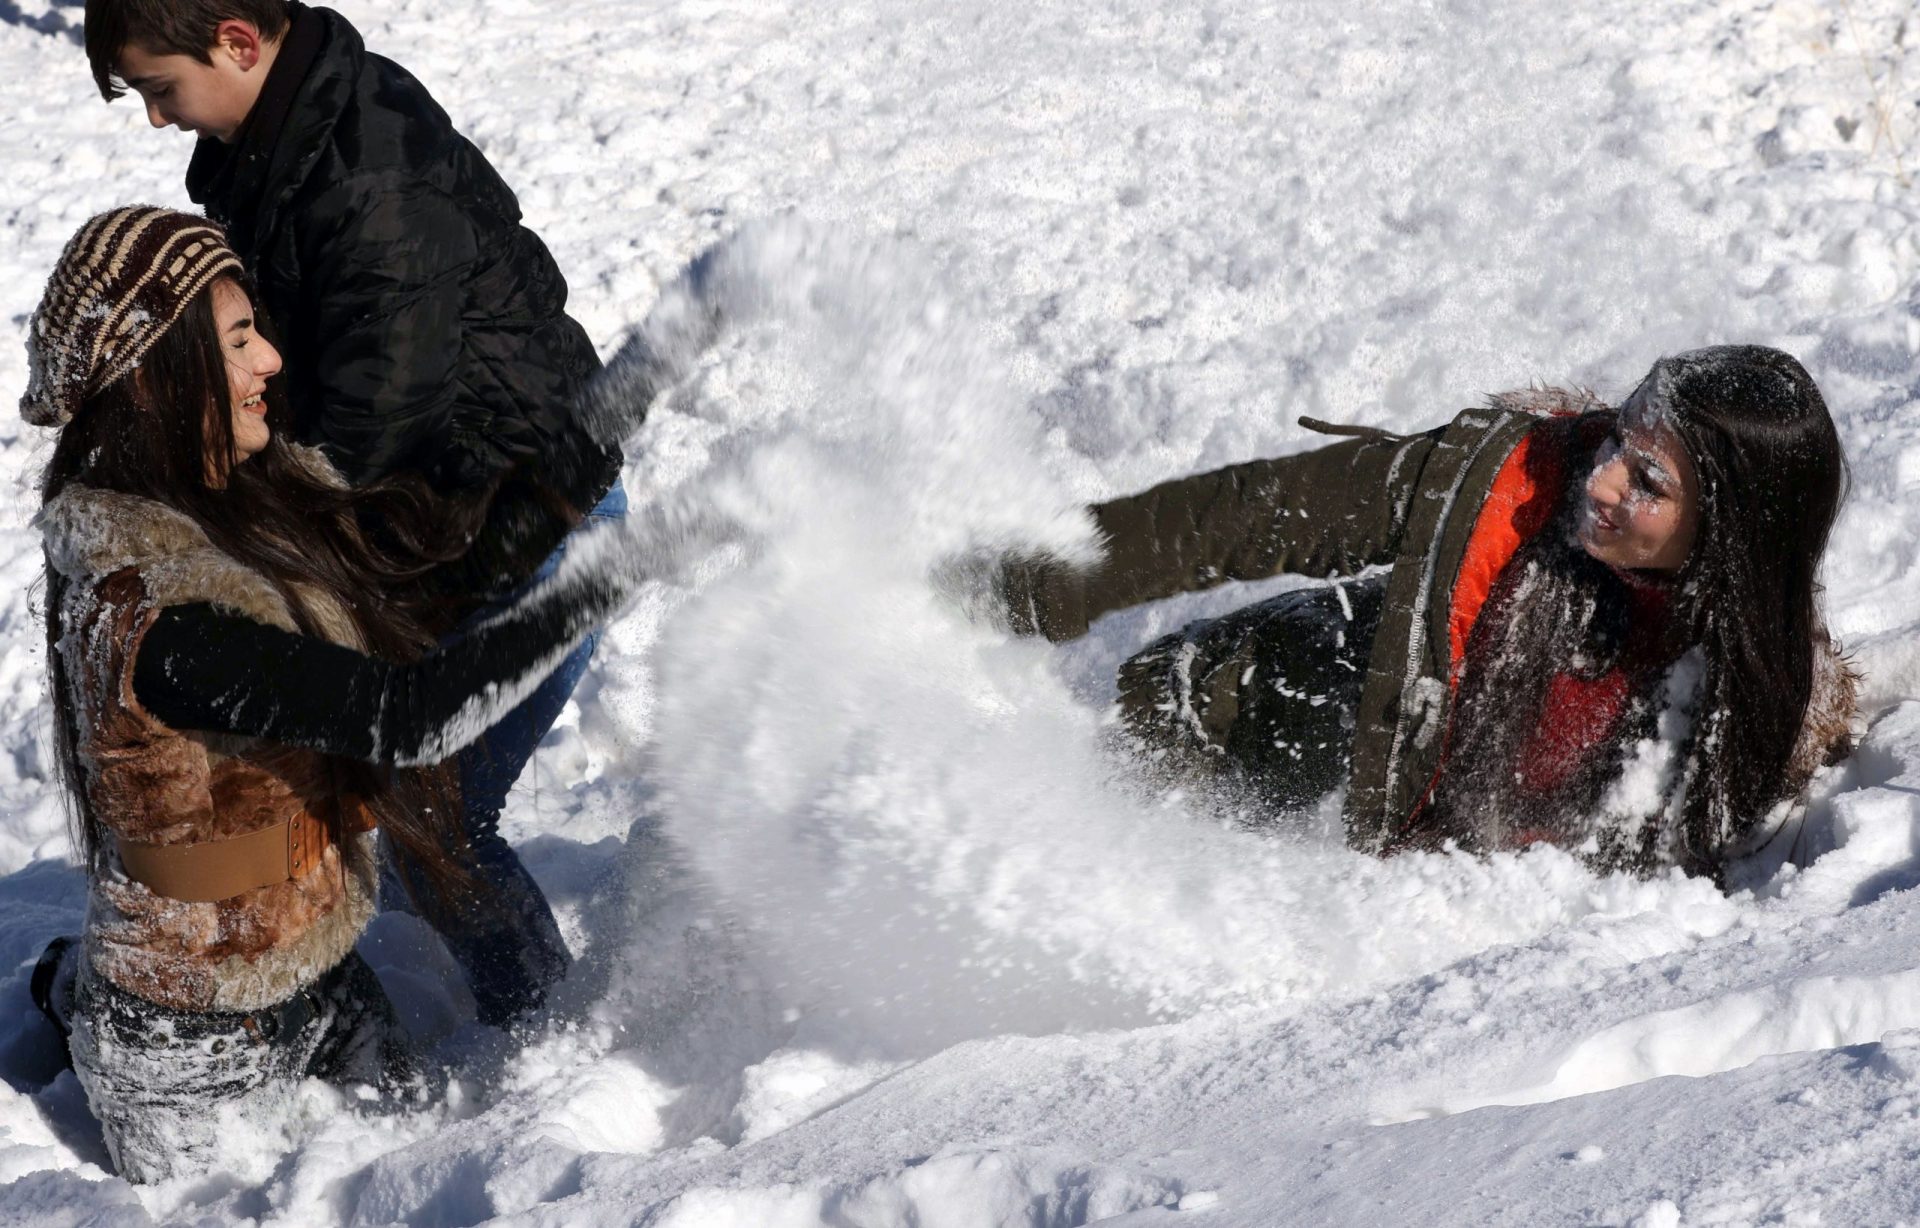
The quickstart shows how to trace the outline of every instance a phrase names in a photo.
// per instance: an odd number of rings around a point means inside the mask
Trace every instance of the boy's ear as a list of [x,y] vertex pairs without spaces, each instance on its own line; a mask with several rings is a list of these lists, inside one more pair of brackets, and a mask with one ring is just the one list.
[[224,55],[244,72],[259,66],[265,44],[257,27],[253,23],[238,19],[230,19],[220,22],[215,29],[211,52],[216,56]]

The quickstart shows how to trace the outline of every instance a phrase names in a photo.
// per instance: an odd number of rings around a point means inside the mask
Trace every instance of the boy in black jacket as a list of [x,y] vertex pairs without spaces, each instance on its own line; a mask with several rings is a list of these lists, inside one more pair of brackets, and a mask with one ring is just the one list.
[[[289,0],[86,0],[85,48],[103,97],[136,91],[155,127],[177,126],[200,137],[186,176],[189,195],[226,229],[283,341],[292,437],[321,447],[352,484],[415,476],[484,520],[466,556],[442,570],[450,610],[497,599],[552,570],[571,530],[590,517],[622,514],[618,451],[595,441],[576,416],[581,392],[600,365],[590,340],[565,311],[566,283],[542,241],[522,225],[515,195],[418,82],[400,66],[370,52],[340,14]],[[475,855],[495,898],[481,902],[438,900],[417,889],[416,902],[466,968],[482,1021],[502,1025],[541,1002],[569,959],[543,895],[496,830],[504,796],[582,675],[590,642],[521,708],[461,757],[461,783]]]

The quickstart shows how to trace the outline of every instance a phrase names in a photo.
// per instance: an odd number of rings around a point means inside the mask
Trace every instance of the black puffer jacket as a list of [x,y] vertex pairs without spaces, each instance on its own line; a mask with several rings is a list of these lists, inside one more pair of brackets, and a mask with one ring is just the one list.
[[294,18],[255,109],[233,145],[202,139],[187,174],[189,195],[229,232],[284,343],[295,435],[324,449],[349,480],[361,484],[400,472],[420,472],[445,494],[485,491],[511,474],[503,499],[542,503],[528,477],[560,497],[547,516],[589,510],[618,475],[619,455],[595,443],[576,421],[576,400],[600,364],[585,331],[564,312],[568,287],[545,245],[522,224],[517,198],[408,71],[366,49],[354,27],[333,10],[292,5]]

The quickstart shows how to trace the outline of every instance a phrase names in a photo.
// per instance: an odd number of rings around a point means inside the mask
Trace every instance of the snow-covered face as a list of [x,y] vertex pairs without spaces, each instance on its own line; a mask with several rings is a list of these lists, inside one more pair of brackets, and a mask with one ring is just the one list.
[[1695,467],[1655,393],[1644,386],[1623,406],[1613,433],[1599,450],[1586,483],[1586,502],[1578,530],[1578,541],[1590,556],[1615,568],[1678,571],[1690,555],[1699,526],[1699,485]]
[[159,54],[131,43],[121,53],[115,65],[116,73],[142,100],[150,123],[156,128],[174,127],[230,144],[245,121],[257,99],[272,57],[270,45],[262,44],[257,29],[247,22],[225,21],[216,30],[208,64],[184,54]]
[[234,446],[237,459],[243,462],[266,447],[271,437],[264,398],[268,380],[282,369],[282,360],[276,348],[257,332],[252,303],[243,289],[230,278],[220,278],[211,286],[215,323],[226,364]]

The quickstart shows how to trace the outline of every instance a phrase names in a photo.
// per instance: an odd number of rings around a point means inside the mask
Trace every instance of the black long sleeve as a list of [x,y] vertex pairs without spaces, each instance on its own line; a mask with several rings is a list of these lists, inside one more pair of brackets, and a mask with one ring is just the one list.
[[541,682],[590,629],[620,604],[621,586],[603,578],[579,578],[549,587],[412,665],[398,665],[197,603],[165,608],[147,631],[133,665],[133,694],[151,714],[176,728],[245,735],[383,764],[410,765],[440,761],[480,734]]

